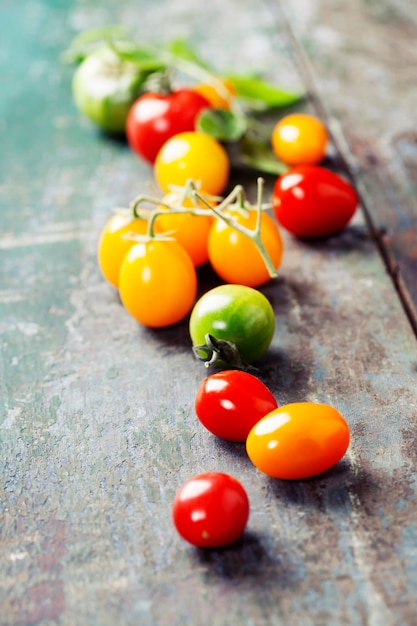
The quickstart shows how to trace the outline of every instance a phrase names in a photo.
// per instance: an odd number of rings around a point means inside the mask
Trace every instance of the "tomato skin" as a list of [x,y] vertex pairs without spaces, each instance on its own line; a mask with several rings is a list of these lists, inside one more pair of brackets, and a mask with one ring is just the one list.
[[[225,282],[245,285],[251,287],[257,287],[269,281],[271,277],[256,245],[250,238],[235,229],[219,218],[215,220],[210,232],[208,240],[208,252],[210,263],[216,272]],[[283,252],[283,243],[278,227],[270,216],[262,211],[261,220],[261,235],[262,241],[271,259],[273,266],[277,269],[281,263]],[[249,211],[247,215],[235,210],[231,210],[226,213],[240,224],[252,230],[255,226],[257,217],[257,212],[253,210]]]
[[258,421],[277,407],[277,401],[265,384],[257,377],[247,372],[239,370],[225,370],[209,376],[202,381],[197,393],[195,403],[195,411],[200,422],[213,434],[220,438],[235,442],[241,442],[246,441],[249,432]]
[[218,339],[229,341],[236,345],[244,362],[251,363],[259,359],[265,353],[271,342],[274,333],[275,323],[274,313],[271,305],[267,298],[260,292],[250,287],[239,285],[221,285],[208,291],[197,301],[192,310],[189,325],[191,339],[194,346],[204,345],[207,332]]
[[72,92],[76,106],[81,112],[103,130],[112,133],[121,134],[125,132],[126,121],[131,106],[137,97],[143,80],[142,76],[135,65],[121,60],[110,48],[103,48],[88,55],[75,70],[72,83]]
[[126,134],[129,145],[138,155],[153,164],[160,149],[167,140],[178,133],[195,130],[195,123],[199,113],[210,106],[208,100],[202,95],[190,89],[179,89],[168,94],[161,94],[148,92],[139,97],[134,103],[130,109],[126,124]]
[[[155,221],[156,226],[160,232],[165,232],[170,233],[173,238],[184,247],[196,267],[200,266],[208,261],[208,237],[214,219],[209,215],[193,215],[189,213],[174,213],[165,208],[165,214],[157,217]],[[161,202],[174,207],[178,205],[179,196],[175,191],[165,195]],[[186,208],[195,206],[190,198],[186,198],[183,202],[182,206]],[[164,211],[164,207],[161,205],[158,210]]]
[[110,219],[105,226],[100,236],[97,252],[98,261],[100,269],[105,279],[116,288],[118,288],[120,270],[124,257],[132,246],[137,242],[127,237],[130,232],[137,234],[145,235],[148,227],[148,219],[132,219],[124,215],[116,213]]
[[228,182],[230,171],[230,162],[226,151],[218,141],[209,135],[199,132],[184,132],[171,137],[162,147],[155,160],[154,169],[155,178],[161,189],[165,192],[170,191],[170,186],[174,185],[182,187],[191,179],[200,186],[207,194],[220,195],[224,190]]
[[325,154],[328,141],[328,135],[327,130],[323,123],[319,119],[314,116],[302,113],[295,113],[284,117],[276,124],[272,132],[271,138],[272,148],[278,159],[289,165],[310,164],[316,164],[323,160]]
[[143,325],[156,328],[172,325],[183,319],[190,311],[194,303],[197,290],[197,279],[195,269],[189,256],[182,247],[175,241],[151,239],[153,240],[138,243],[129,250],[122,263],[119,278],[119,290],[122,303],[131,315]]
[[346,227],[356,211],[358,200],[356,192],[350,184],[334,172],[319,166],[308,165],[293,167],[276,180],[273,191],[273,210],[276,218],[280,225],[294,235],[300,238],[314,238],[325,237],[338,233]]
[[240,537],[245,529],[249,516],[250,507],[247,493],[239,481],[230,475],[220,472],[207,472],[193,477],[184,483],[176,493],[172,507],[172,515],[174,524],[180,536],[192,545],[203,548],[216,548],[223,547],[232,543]]
[[329,405],[307,402],[300,402],[286,405],[276,409],[260,420],[249,433],[246,445],[248,456],[257,468],[269,476],[282,479],[305,479],[319,474],[329,469],[343,457],[348,447],[350,437],[348,424],[337,410]]

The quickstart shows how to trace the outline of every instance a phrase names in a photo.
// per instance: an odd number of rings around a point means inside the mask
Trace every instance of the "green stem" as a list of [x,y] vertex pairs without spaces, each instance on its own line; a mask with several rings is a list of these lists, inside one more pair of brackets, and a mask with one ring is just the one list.
[[208,204],[205,199],[198,191],[193,192],[203,203],[207,205],[218,218],[223,220],[227,225],[251,239],[256,245],[271,278],[277,277],[277,272],[262,240],[261,233],[261,215],[263,208],[262,201],[264,180],[258,177],[258,194],[256,210],[257,210],[257,217],[254,229],[250,229],[240,224],[234,219],[226,215],[223,211],[227,208],[237,199],[240,206],[243,195],[243,187],[238,184],[217,208]]

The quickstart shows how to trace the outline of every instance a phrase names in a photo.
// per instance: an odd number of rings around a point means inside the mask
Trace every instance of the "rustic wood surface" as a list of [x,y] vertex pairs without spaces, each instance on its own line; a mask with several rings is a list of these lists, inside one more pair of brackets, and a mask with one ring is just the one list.
[[[191,0],[132,1],[4,0],[0,6],[1,54],[0,302],[1,374],[0,453],[0,626],[158,626],[162,624],[208,626],[330,625],[413,626],[417,621],[417,496],[416,489],[417,355],[415,334],[417,233],[416,62],[417,12],[413,0],[279,0],[196,3]],[[102,280],[95,258],[97,238],[113,207],[126,204],[152,179],[152,172],[122,143],[103,137],[76,113],[70,94],[71,68],[62,65],[59,56],[78,31],[110,23],[128,24],[138,39],[184,37],[220,69],[260,70],[281,86],[306,91],[303,106],[322,115],[334,135],[328,164],[352,178],[361,195],[361,208],[346,232],[325,242],[305,244],[283,233],[286,244],[280,277],[261,289],[272,301],[276,315],[276,331],[270,351],[259,364],[260,374],[281,403],[302,400],[327,402],[339,409],[351,425],[352,439],[348,454],[334,469],[314,479],[288,482],[269,479],[253,468],[242,445],[217,441],[197,423],[193,408],[196,389],[207,372],[192,357],[186,322],[156,332],[139,326],[122,308],[114,291]],[[210,470],[226,471],[237,477],[246,488],[252,505],[248,529],[238,544],[224,550],[202,551],[187,545],[175,534],[170,517],[171,501],[178,486],[193,474]],[[254,192],[254,174],[236,169],[233,177]],[[200,272],[200,291],[218,282],[207,268]]]

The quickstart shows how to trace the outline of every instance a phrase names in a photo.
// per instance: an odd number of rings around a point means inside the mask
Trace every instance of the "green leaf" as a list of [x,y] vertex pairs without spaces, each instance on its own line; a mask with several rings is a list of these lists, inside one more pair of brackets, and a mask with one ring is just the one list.
[[137,65],[140,70],[144,72],[150,72],[159,71],[167,66],[162,54],[157,51],[146,46],[135,45],[126,47],[116,45],[112,46],[112,48],[117,55],[122,59]]
[[240,98],[245,101],[253,110],[263,110],[267,108],[271,108],[287,106],[293,104],[301,99],[302,95],[283,90],[265,80],[251,76],[229,75],[228,78],[234,86]]
[[124,27],[116,25],[92,29],[81,33],[73,39],[69,47],[62,55],[63,62],[70,64],[80,63],[83,60],[92,52],[110,41],[127,41],[127,35]]
[[220,141],[236,141],[242,137],[247,130],[247,126],[245,118],[230,111],[219,109],[211,109],[209,108],[202,111],[197,120],[197,129],[216,138]]
[[166,49],[169,53],[178,58],[192,63],[207,70],[210,69],[208,64],[203,60],[197,54],[183,39],[175,39],[168,43]]
[[269,174],[281,175],[288,170],[288,166],[279,161],[269,146],[261,142],[245,136],[239,144],[239,154],[243,163],[253,168]]

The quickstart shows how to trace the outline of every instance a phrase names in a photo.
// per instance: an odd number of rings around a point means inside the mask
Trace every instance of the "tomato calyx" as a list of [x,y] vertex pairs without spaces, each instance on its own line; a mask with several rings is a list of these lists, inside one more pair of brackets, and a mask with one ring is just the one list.
[[192,347],[194,355],[200,360],[204,362],[205,367],[209,367],[213,365],[223,365],[237,369],[244,370],[251,370],[256,371],[256,368],[243,361],[237,347],[233,342],[219,339],[208,333],[205,336],[205,344]]

